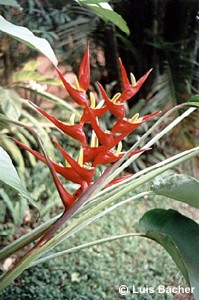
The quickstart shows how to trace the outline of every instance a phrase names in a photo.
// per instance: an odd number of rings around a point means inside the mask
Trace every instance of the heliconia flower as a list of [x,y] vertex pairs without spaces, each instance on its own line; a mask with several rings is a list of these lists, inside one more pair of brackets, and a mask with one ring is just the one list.
[[119,100],[121,95],[120,93],[116,94],[112,100],[108,97],[104,89],[100,83],[98,83],[99,88],[103,98],[110,112],[115,116],[119,118],[123,118],[125,114],[125,110],[124,103],[118,102],[117,103],[118,98]]
[[44,111],[39,107],[33,103],[29,101],[30,104],[38,111],[49,120],[57,127],[63,132],[75,139],[80,141],[82,145],[86,145],[86,138],[85,134],[83,130],[82,124],[80,124],[68,125],[58,120]]
[[113,135],[114,134],[118,133],[123,134],[127,133],[125,134],[127,135],[133,132],[138,126],[156,116],[161,112],[155,112],[155,113],[141,117],[139,117],[139,114],[134,115],[131,119],[123,118],[124,119],[119,119],[114,125],[111,131],[112,131]]
[[126,73],[126,71],[122,63],[121,59],[119,60],[122,77],[122,81],[123,89],[124,89],[119,99],[119,101],[124,102],[128,100],[134,96],[139,90],[148,77],[152,70],[153,69],[151,69],[136,82],[130,83],[130,82]]
[[[125,102],[134,96],[139,90],[151,72],[150,70],[136,82],[133,74],[130,75],[131,83],[121,60],[119,61],[121,70],[123,91],[114,95],[112,99],[109,98],[105,90],[99,82],[98,85],[103,100],[99,102],[97,106],[94,94],[92,91],[88,97],[87,92],[90,82],[90,68],[89,45],[85,52],[79,68],[78,79],[76,76],[74,85],[70,84],[64,77],[59,68],[55,66],[57,72],[70,96],[82,109],[83,113],[78,124],[74,122],[73,114],[70,119],[70,124],[65,124],[43,110],[32,102],[29,102],[34,108],[51,122],[64,133],[80,142],[81,146],[78,159],[76,160],[55,141],[54,144],[57,149],[62,155],[66,162],[66,166],[54,162],[49,158],[47,154],[43,155],[37,151],[32,149],[18,140],[12,138],[18,145],[32,154],[42,162],[48,165],[53,176],[55,184],[66,210],[69,209],[82,194],[93,182],[96,168],[99,165],[103,165],[112,164],[120,160],[127,152],[121,152],[122,148],[122,140],[136,129],[138,126],[156,116],[159,112],[140,117],[138,113],[129,119],[125,117]],[[118,119],[110,130],[105,130],[100,127],[100,118],[108,111]],[[67,180],[79,185],[76,191],[71,194],[65,189],[58,175],[62,176]],[[90,123],[92,128],[92,132],[89,146],[87,140],[84,130],[84,123]],[[128,178],[133,175],[130,175],[112,180],[105,188],[109,186],[120,182]],[[145,151],[149,149],[147,149],[141,149],[130,152],[129,157]]]

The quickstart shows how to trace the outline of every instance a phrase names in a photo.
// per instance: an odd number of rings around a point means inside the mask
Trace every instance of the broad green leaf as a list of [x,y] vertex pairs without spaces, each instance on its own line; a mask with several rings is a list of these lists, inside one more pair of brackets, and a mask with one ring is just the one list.
[[196,299],[199,299],[199,232],[199,225],[192,220],[182,215],[178,212],[173,210],[154,209],[144,214],[139,223],[139,227],[142,233],[147,237],[157,242],[164,247],[171,256],[187,281],[193,289],[194,294]]
[[20,195],[28,200],[35,206],[36,206],[31,198],[30,194],[29,193],[26,189],[26,187],[25,187],[20,179],[14,166],[12,163],[10,156],[7,153],[1,146],[0,149],[0,181],[1,181],[6,184],[15,189]]
[[18,3],[16,0],[0,0],[0,5],[5,5],[15,7],[21,10],[22,10],[22,8]]
[[199,107],[199,95],[195,95],[189,99],[188,103],[190,106],[194,106]]
[[166,196],[173,199],[184,202],[192,206],[199,208],[199,181],[192,177],[184,174],[174,174],[166,175],[162,174],[162,175],[157,176],[154,180],[151,186],[151,190],[157,194],[160,195]]
[[15,120],[18,120],[21,114],[22,109],[22,105],[20,96],[13,90],[9,89],[5,89],[1,88],[0,91],[0,105],[1,109],[6,116]]
[[11,23],[6,20],[1,16],[0,17],[0,31],[1,31],[11,36],[22,43],[23,43],[29,47],[36,50],[40,52],[44,55],[55,65],[57,65],[57,60],[53,51],[50,45],[47,40],[38,37],[33,34],[30,30],[25,27],[15,25]]
[[129,29],[125,21],[119,14],[112,10],[111,6],[108,3],[108,1],[90,0],[77,0],[78,3],[83,5],[84,6],[85,6],[91,10],[99,17],[105,21],[109,21],[111,22],[124,32],[129,35],[130,33]]

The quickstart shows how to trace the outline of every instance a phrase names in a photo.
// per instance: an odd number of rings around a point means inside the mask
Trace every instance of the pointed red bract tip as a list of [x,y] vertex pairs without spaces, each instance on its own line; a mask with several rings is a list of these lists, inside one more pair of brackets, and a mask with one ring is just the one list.
[[78,76],[80,87],[85,91],[87,91],[90,83],[90,63],[89,50],[89,46],[88,46],[83,57],[82,61],[80,65],[79,72],[79,76]]
[[130,84],[130,82],[127,75],[126,71],[124,67],[121,59],[119,57],[120,70],[121,68],[122,82],[123,88],[124,90],[128,88]]

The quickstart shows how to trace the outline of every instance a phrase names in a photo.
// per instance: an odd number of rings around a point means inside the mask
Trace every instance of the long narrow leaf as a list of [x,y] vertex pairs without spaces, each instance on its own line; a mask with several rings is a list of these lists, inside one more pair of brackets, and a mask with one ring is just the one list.
[[74,247],[63,251],[48,255],[43,258],[37,260],[32,264],[28,267],[32,267],[45,262],[64,255],[72,253],[88,248],[105,243],[114,241],[115,240],[132,237],[140,237],[141,235],[137,233],[129,233],[127,234],[112,236],[105,238],[97,240]]

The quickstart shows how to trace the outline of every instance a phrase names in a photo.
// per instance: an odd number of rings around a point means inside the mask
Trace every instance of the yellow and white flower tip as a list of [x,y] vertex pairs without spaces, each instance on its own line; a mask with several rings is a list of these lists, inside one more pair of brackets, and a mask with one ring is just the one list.
[[95,108],[96,104],[96,102],[95,97],[93,92],[90,92],[89,97],[90,95],[90,108]]
[[104,100],[102,100],[97,104],[96,108],[101,108],[104,104]]
[[75,114],[73,113],[70,118],[70,125],[74,125],[75,121]]
[[79,90],[77,91],[82,91],[83,90],[80,86],[77,76],[75,74],[74,79],[74,85],[75,89]]
[[132,86],[135,86],[136,85],[136,81],[135,77],[133,73],[130,73],[130,77]]
[[139,121],[139,113],[137,113],[130,119],[130,123],[134,124],[132,123],[138,123]]
[[83,167],[83,148],[81,148],[79,154],[78,160],[78,164],[82,167]]
[[120,152],[121,154],[122,148],[122,144],[121,140],[118,144],[117,149],[115,153],[116,156],[119,156]]
[[116,93],[113,97],[111,101],[114,103],[116,103],[116,102],[119,98],[121,95],[121,93],[117,92],[119,93]]
[[99,142],[95,132],[93,131],[92,130],[91,140],[91,144],[90,142],[91,147],[98,147],[99,146]]
[[67,160],[65,160],[65,167],[67,168],[71,168],[71,167]]

